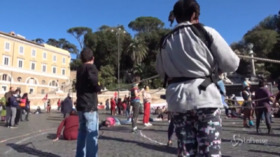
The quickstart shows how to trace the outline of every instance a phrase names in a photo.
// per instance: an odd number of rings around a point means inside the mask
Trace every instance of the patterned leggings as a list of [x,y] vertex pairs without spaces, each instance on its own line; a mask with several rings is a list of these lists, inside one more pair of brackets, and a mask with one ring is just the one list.
[[221,157],[221,138],[220,133],[222,129],[222,122],[220,116],[221,112],[220,109],[214,108],[204,108],[202,109],[192,110],[185,113],[173,113],[172,117],[173,117],[176,135],[178,139],[178,157],[197,157],[195,156],[204,157]]

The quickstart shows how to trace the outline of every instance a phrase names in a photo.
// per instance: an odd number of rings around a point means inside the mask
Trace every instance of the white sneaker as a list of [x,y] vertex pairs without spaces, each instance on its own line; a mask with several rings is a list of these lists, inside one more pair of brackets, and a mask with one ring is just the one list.
[[135,126],[132,130],[134,133],[137,129],[137,126]]
[[152,126],[152,124],[150,123],[147,124],[150,126]]
[[145,125],[146,127],[151,125],[148,124],[150,123],[144,123],[144,127]]

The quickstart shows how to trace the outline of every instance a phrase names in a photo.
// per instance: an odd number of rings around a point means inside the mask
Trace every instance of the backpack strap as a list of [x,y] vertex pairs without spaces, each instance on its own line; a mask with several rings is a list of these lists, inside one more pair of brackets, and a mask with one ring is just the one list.
[[[213,57],[215,57],[214,56],[211,50],[211,46],[213,42],[213,39],[211,35],[205,30],[204,26],[200,23],[196,24],[188,25],[182,25],[174,29],[162,38],[160,44],[161,45],[160,49],[165,48],[167,39],[173,34],[177,32],[181,29],[188,27],[192,28],[191,29],[194,33],[196,35],[200,38],[207,47],[211,53]],[[214,82],[217,86],[217,82],[219,81],[218,75],[215,72],[216,69],[214,69],[209,76],[199,77],[200,78],[205,78],[205,80],[200,84],[198,88],[201,90],[206,90],[207,86]],[[165,88],[166,87],[168,82],[171,83],[176,83],[181,81],[181,82],[193,79],[196,79],[194,78],[182,77],[178,79],[176,77],[175,80],[168,81],[168,77],[166,73],[165,76],[163,87]],[[161,51],[160,52],[161,54]]]

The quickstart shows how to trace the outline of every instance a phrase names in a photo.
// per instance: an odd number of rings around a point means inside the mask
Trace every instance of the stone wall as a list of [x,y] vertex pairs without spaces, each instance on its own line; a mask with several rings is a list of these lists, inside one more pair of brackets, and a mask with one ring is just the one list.
[[[44,101],[42,100],[45,96],[45,94],[38,94],[34,95],[31,95],[29,98],[31,102],[31,109],[36,109],[39,105],[41,109],[44,109]],[[63,93],[65,94],[48,94],[48,99],[52,100],[51,101],[52,110],[53,109],[57,109],[57,102],[60,98],[62,100],[67,97],[67,93]],[[160,99],[160,95],[164,94],[165,92],[165,90],[151,90],[150,92],[152,96],[152,103],[163,103],[166,101],[162,99]],[[104,106],[107,99],[111,100],[109,99],[115,96],[114,95],[115,91],[105,91],[98,95],[99,103],[102,103]],[[129,91],[120,91],[120,96],[122,99],[126,96],[125,95],[129,96]],[[71,93],[71,97],[73,98],[73,102],[76,101],[76,93]]]

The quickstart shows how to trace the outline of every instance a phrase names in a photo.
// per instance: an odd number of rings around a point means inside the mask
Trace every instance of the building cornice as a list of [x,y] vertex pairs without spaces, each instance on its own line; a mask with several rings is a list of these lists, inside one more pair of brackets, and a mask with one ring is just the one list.
[[[70,53],[67,50],[61,49],[62,51],[67,51],[69,54],[64,53],[57,51],[53,49],[48,48],[44,45],[47,45],[49,47],[53,47],[53,46],[46,44],[40,44],[24,39],[25,38],[16,37],[6,33],[0,32],[0,37],[3,36],[1,37],[8,38],[10,40],[11,40],[24,44],[34,47],[41,49],[44,51],[47,51],[62,55],[69,57],[70,57]],[[58,48],[56,49],[60,49],[61,48]]]
[[0,65],[0,70],[2,70],[14,72],[27,74],[40,76],[53,78],[60,79],[66,79],[66,80],[70,78],[66,76],[60,76],[56,74],[51,74],[40,72],[33,71],[21,69],[11,67],[7,66],[4,66]]

